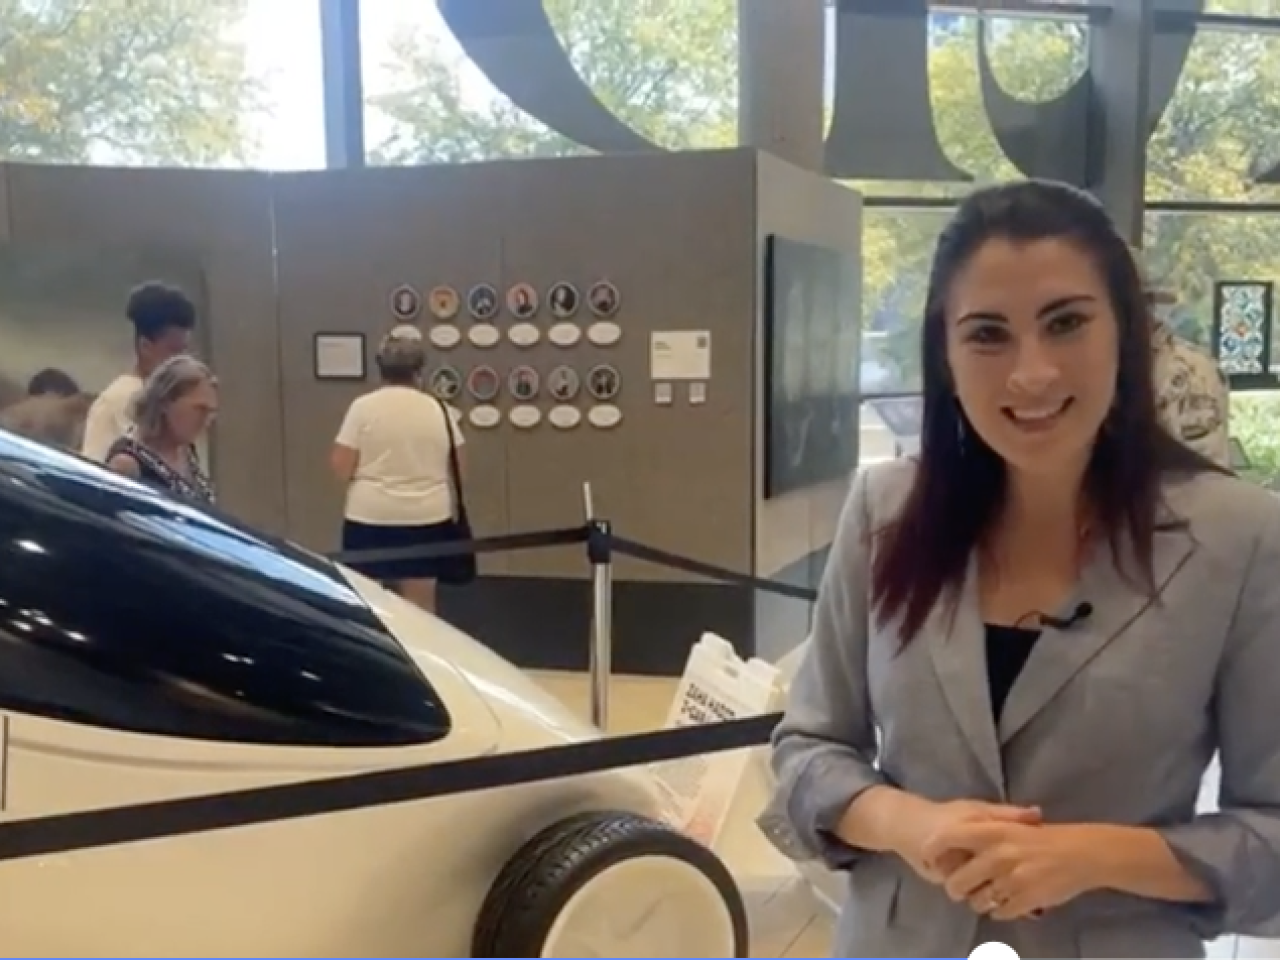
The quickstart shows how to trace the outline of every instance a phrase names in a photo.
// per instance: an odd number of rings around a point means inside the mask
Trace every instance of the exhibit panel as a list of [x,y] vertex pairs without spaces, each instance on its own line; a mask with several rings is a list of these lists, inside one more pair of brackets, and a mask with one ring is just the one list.
[[131,266],[107,277],[94,310],[109,311],[109,288],[122,283],[116,307],[120,357],[127,360],[131,333],[123,315],[129,279],[154,279],[141,271],[162,267],[195,284],[204,277],[200,338],[221,381],[220,410],[211,443],[219,499],[232,513],[269,530],[284,531],[288,525],[283,466],[286,441],[282,418],[278,331],[276,320],[270,196],[266,174],[215,171],[70,168],[13,164],[3,168],[7,184],[10,238],[16,249],[53,251],[63,256],[110,251],[99,269],[105,270],[118,258]]
[[[469,506],[477,536],[576,525],[583,520],[583,483],[591,483],[595,507],[623,536],[733,570],[750,570],[754,258],[754,152],[727,151],[663,156],[595,158],[277,177],[275,201],[289,501],[294,535],[321,549],[336,546],[342,495],[323,467],[347,404],[378,383],[372,353],[380,337],[396,322],[415,325],[430,345],[426,385],[461,411]],[[589,618],[588,566],[581,546],[482,557],[480,583],[443,594],[443,610],[524,665],[582,668],[586,661],[585,625]],[[618,669],[676,674],[698,632],[709,625],[750,643],[749,598],[738,588],[693,581],[687,574],[616,556]]]
[[[860,399],[858,385],[862,282],[861,275],[862,199],[855,190],[761,154],[757,165],[757,343],[754,413],[755,433],[752,568],[756,575],[816,588],[858,453]],[[810,604],[757,591],[753,599],[756,654],[772,659],[779,657],[801,640],[808,631]],[[781,465],[789,450],[769,439],[769,427],[792,430],[802,454],[811,447],[819,453]],[[777,368],[792,366],[801,402],[792,403]],[[770,258],[770,247],[783,246],[784,256]],[[811,435],[826,431],[828,439],[812,443]],[[770,470],[784,482],[771,489]],[[812,277],[804,269],[806,259],[816,264]]]
[[[350,401],[380,384],[374,356],[381,338],[398,322],[418,324],[429,337],[428,377],[438,380],[446,367],[459,382],[459,396],[450,402],[463,409],[469,368],[459,357],[470,350],[490,356],[496,346],[475,347],[465,338],[500,306],[497,290],[483,290],[494,283],[502,263],[502,226],[519,199],[502,188],[502,177],[491,178],[486,197],[471,189],[472,167],[442,167],[427,169],[387,169],[345,174],[321,173],[283,174],[273,178],[284,416],[289,435],[286,474],[292,534],[317,549],[334,549],[339,541],[344,493],[327,468],[329,453]],[[463,423],[468,506],[477,532],[500,533],[511,529],[505,495],[509,464],[501,436]],[[355,377],[317,367],[317,336],[354,338],[363,367]],[[446,349],[429,335],[440,324],[432,308],[459,331],[460,342]],[[481,557],[482,574],[504,573],[508,559],[501,554]],[[454,292],[459,301],[455,312],[444,287]]]

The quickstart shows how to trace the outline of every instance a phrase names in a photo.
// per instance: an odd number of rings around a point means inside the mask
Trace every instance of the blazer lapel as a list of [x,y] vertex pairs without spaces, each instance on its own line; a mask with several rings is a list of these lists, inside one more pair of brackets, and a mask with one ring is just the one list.
[[977,562],[970,562],[956,606],[941,603],[920,635],[928,645],[931,660],[948,706],[980,766],[1000,795],[1004,795],[1003,767],[988,683],[985,635],[979,602]]
[[[1129,626],[1154,601],[1122,575],[1107,548],[1103,545],[1083,573],[1079,591],[1057,615],[1068,616],[1082,602],[1093,606],[1090,615],[1058,636],[1048,631],[1034,649],[1023,671],[1011,690],[1002,715],[999,731],[999,744],[1007,744],[1024,729],[1083,668],[1126,630]],[[1194,550],[1194,541],[1188,529],[1171,517],[1166,517],[1155,536],[1153,546],[1153,571],[1158,595],[1183,566]],[[1125,569],[1135,569],[1130,563]]]

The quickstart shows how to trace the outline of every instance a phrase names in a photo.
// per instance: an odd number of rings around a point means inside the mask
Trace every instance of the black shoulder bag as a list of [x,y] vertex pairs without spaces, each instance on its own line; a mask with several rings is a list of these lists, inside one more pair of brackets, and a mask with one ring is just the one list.
[[[448,540],[452,542],[464,542],[474,539],[465,500],[455,434],[455,428],[451,411],[445,403],[437,398],[444,418],[449,441],[449,471],[455,506],[454,515],[448,522],[451,526]],[[477,559],[474,552],[469,551],[446,557],[441,557],[438,564],[438,582],[458,586],[470,584],[477,576]]]

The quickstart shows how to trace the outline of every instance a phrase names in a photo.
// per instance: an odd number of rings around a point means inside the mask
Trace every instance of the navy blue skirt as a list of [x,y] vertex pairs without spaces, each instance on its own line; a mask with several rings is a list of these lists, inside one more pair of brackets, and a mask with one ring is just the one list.
[[[456,527],[450,520],[436,524],[400,526],[367,524],[346,519],[343,526],[342,543],[343,552],[408,549],[452,541],[456,536]],[[391,560],[364,562],[357,560],[345,564],[366,576],[381,582],[411,579],[438,579],[442,568],[449,562],[446,558],[432,558]]]

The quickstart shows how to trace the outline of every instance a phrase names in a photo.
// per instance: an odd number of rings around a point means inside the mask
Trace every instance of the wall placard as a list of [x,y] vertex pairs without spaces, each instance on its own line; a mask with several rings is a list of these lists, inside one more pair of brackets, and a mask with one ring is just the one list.
[[313,369],[316,380],[364,381],[367,377],[366,362],[366,341],[364,333],[316,333],[314,339]]

